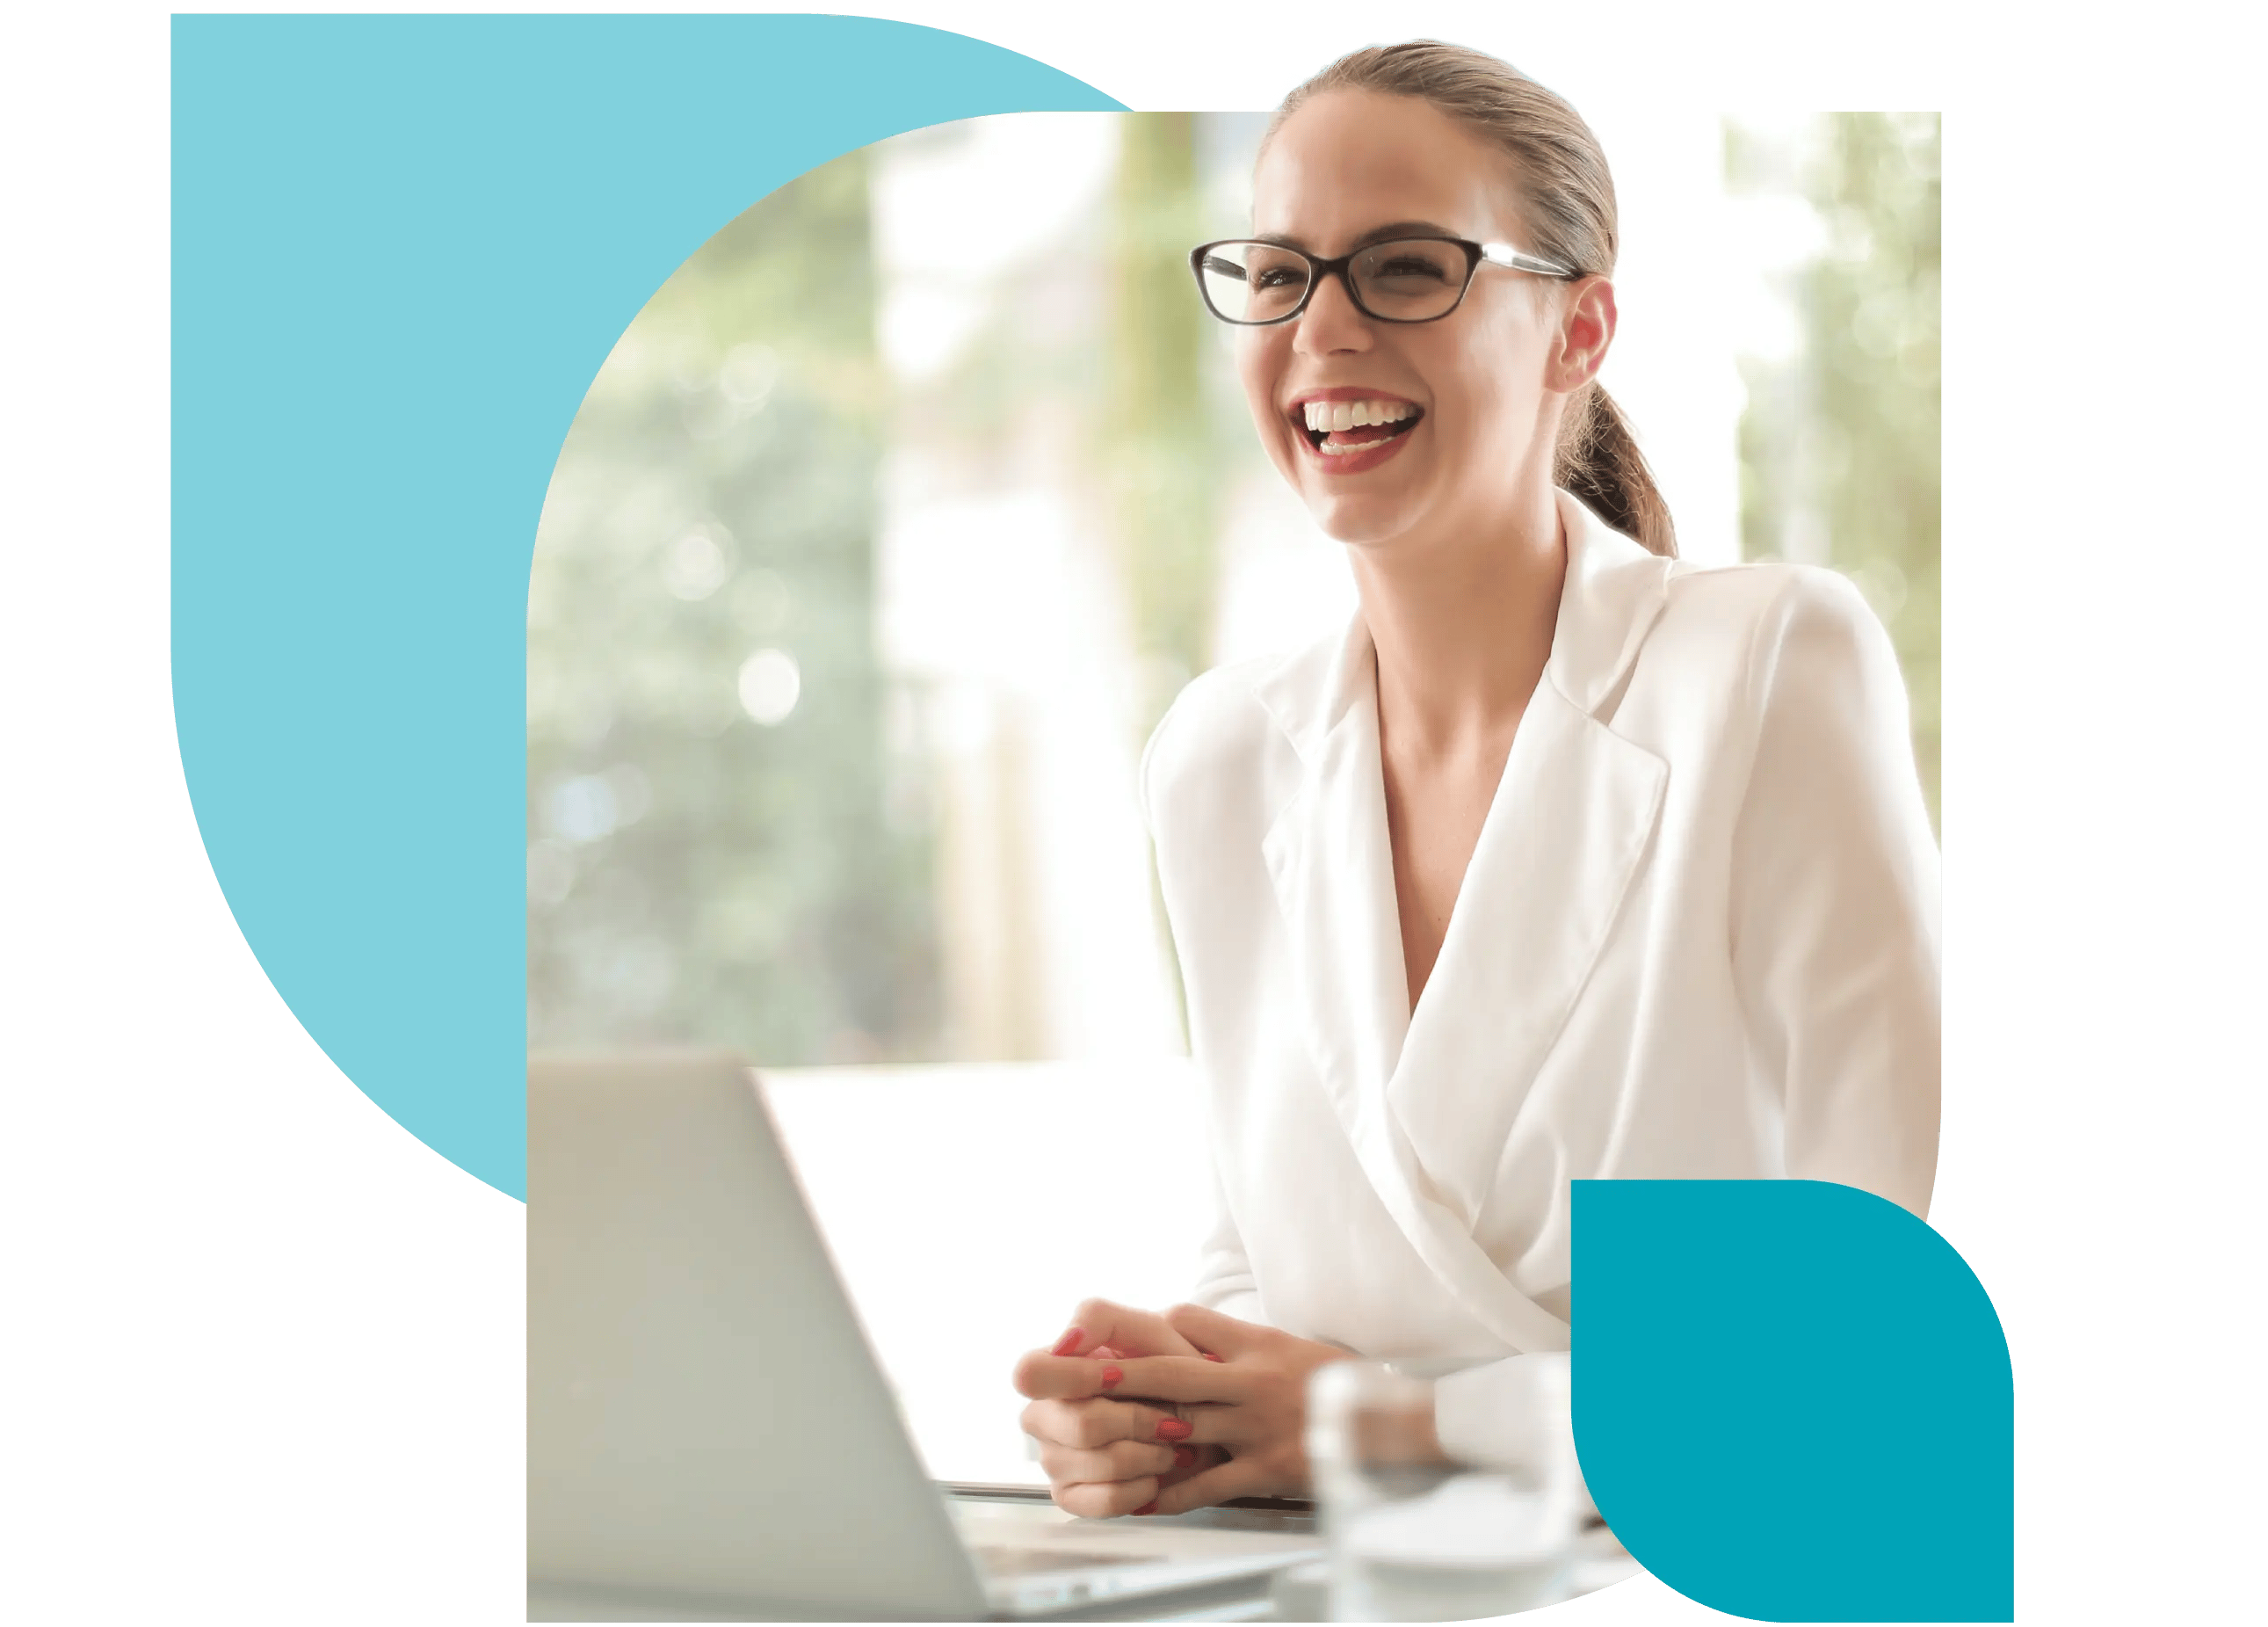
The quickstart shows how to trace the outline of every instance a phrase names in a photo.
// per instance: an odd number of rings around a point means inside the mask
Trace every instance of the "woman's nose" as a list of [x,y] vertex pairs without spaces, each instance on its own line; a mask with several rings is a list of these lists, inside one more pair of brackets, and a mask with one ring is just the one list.
[[1313,292],[1307,307],[1296,322],[1295,346],[1307,353],[1321,355],[1367,349],[1372,337],[1369,320],[1355,306],[1342,276],[1325,276]]

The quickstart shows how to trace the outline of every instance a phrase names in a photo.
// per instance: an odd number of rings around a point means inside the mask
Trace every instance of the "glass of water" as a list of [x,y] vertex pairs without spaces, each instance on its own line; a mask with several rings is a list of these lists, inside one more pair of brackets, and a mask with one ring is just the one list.
[[1541,1358],[1519,1404],[1539,1416],[1508,1421],[1491,1461],[1453,1455],[1440,1446],[1434,1432],[1434,1376],[1405,1364],[1355,1361],[1325,1364],[1310,1379],[1307,1448],[1329,1554],[1330,1619],[1370,1622],[1460,1620],[1506,1615],[1555,1603],[1566,1596],[1579,1520],[1580,1478],[1572,1462],[1565,1358]]

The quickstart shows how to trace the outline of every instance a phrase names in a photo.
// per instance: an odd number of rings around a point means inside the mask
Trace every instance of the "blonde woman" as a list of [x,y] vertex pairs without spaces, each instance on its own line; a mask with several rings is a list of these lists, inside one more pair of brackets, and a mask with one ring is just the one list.
[[1939,1116],[1938,859],[1909,744],[1905,694],[1888,636],[1852,587],[1830,572],[1778,565],[1694,569],[1677,562],[1670,515],[1598,373],[1616,334],[1616,210],[1608,166],[1589,129],[1564,100],[1490,56],[1425,41],[1355,53],[1292,93],[1261,148],[1251,240],[1204,245],[1192,259],[1209,309],[1237,328],[1237,366],[1262,445],[1325,531],[1346,547],[1360,603],[1351,627],[1304,653],[1207,673],[1177,699],[1147,751],[1142,784],[1206,1099],[1220,1210],[1192,1304],[1161,1314],[1091,1303],[1053,1350],[1027,1355],[1015,1375],[1058,1503],[1080,1515],[1178,1512],[1235,1497],[1305,1491],[1301,1429],[1307,1375],[1346,1353],[1462,1361],[1437,1391],[1440,1443],[1473,1452],[1504,1425],[1528,1357],[1569,1347],[1571,1179],[1808,1177],[1859,1186],[1923,1214],[1933,1186]]

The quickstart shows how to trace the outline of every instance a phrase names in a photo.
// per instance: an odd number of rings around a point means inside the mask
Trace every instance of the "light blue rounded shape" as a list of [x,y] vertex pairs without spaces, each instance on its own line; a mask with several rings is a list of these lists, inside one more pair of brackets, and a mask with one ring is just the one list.
[[1573,1375],[1576,1439],[1586,1481],[1602,1515],[1632,1555],[1663,1582],[1710,1608],[1753,1619],[1812,1622],[2006,1621],[2013,1619],[2013,1383],[2002,1327],[1984,1290],[1957,1253],[1923,1221],[1872,1194],[1824,1182],[1584,1180],[1573,1184]]
[[534,535],[552,467],[585,390],[630,318],[695,248],[755,201],[823,161],[902,130],[988,113],[1120,108],[1095,89],[1024,56],[956,34],[889,21],[815,16],[180,16],[173,20],[173,666],[177,734],[203,844],[239,927],[281,996],[343,1072],[406,1128],[484,1182],[525,1195],[525,619]]

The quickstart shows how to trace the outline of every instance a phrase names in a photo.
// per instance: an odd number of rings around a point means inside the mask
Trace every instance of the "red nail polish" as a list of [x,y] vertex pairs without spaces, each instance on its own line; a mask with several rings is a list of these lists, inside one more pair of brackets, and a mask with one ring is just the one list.
[[1160,1422],[1156,1428],[1156,1437],[1171,1441],[1182,1441],[1193,1433],[1193,1426],[1181,1419],[1168,1418]]
[[1181,1446],[1173,1449],[1174,1467],[1177,1469],[1188,1468],[1197,1461],[1197,1453],[1193,1447]]
[[1133,1515],[1138,1516],[1154,1514],[1157,1511],[1158,1504],[1154,1498],[1149,1503],[1130,1512]]
[[1114,1364],[1103,1367],[1101,1376],[1101,1384],[1105,1389],[1116,1385],[1123,1379],[1123,1375],[1122,1370]]
[[1071,1355],[1082,1341],[1084,1336],[1082,1329],[1073,1326],[1062,1337],[1052,1349],[1051,1354],[1060,1357]]

